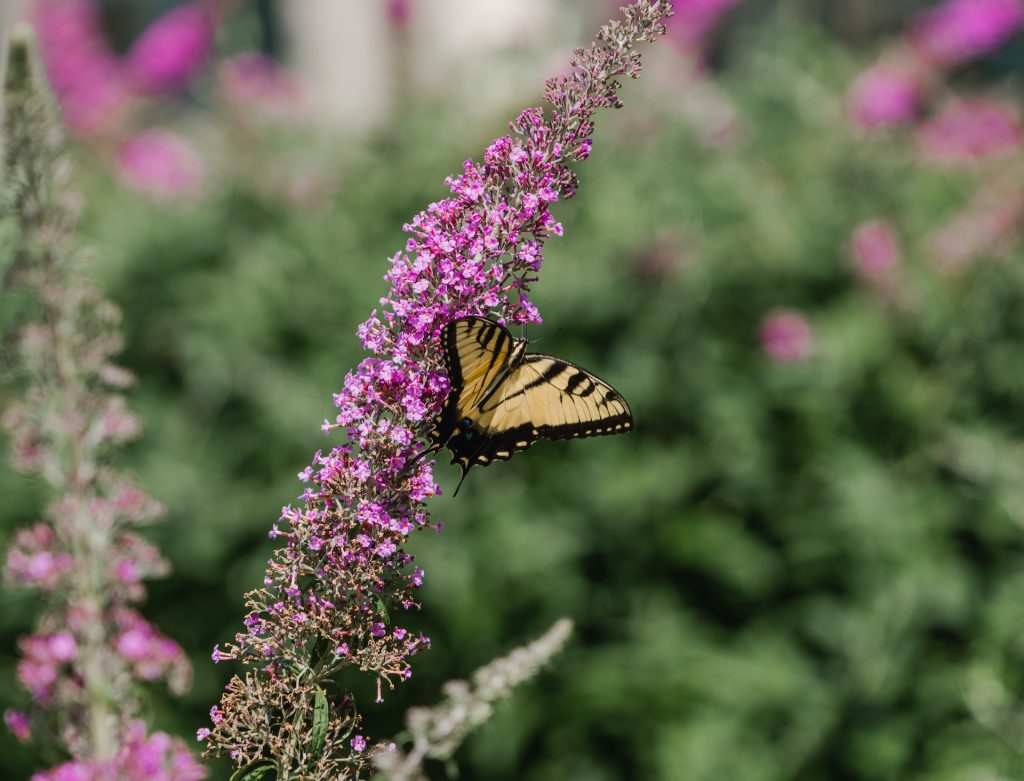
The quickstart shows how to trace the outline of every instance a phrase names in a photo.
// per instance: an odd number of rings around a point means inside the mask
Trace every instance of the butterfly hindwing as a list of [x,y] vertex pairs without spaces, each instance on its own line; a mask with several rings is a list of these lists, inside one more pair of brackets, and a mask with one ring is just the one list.
[[520,387],[530,410],[530,419],[539,432],[539,436],[551,439],[568,439],[621,433],[632,428],[632,417],[630,409],[624,398],[611,385],[574,363],[543,354],[527,354],[515,373],[520,376],[514,380],[510,376],[510,383]]
[[632,417],[627,403],[612,386],[576,364],[551,356],[539,354],[526,354],[521,363],[509,372],[496,393],[479,405],[474,424],[480,427],[482,438],[487,446],[479,449],[478,457],[506,460],[515,452],[527,449],[540,438],[567,439],[622,433],[632,427]]

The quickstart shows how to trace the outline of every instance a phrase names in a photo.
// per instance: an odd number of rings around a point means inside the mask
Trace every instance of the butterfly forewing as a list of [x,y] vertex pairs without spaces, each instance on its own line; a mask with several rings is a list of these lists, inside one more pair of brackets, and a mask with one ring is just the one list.
[[515,340],[511,336],[507,329],[494,322],[481,318],[463,318],[450,323],[445,332],[446,362],[453,393],[457,393],[457,408],[460,413],[466,413],[481,400],[506,370]]

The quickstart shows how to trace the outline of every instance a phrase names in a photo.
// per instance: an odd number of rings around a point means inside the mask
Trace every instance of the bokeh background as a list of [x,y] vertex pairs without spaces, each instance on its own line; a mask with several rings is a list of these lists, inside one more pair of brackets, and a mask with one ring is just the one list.
[[[396,734],[406,707],[438,701],[440,686],[537,635],[561,615],[577,621],[575,640],[546,673],[518,693],[457,755],[461,779],[849,780],[1024,780],[1024,162],[1021,128],[1024,7],[1014,0],[934,3],[923,0],[679,0],[669,41],[648,49],[644,76],[624,88],[625,109],[601,117],[578,197],[558,207],[566,237],[551,241],[534,298],[546,320],[528,335],[612,381],[632,403],[637,429],[625,437],[540,445],[509,463],[474,471],[455,500],[456,467],[435,470],[447,494],[431,502],[443,533],[421,532],[410,544],[426,574],[422,613],[409,620],[435,642],[416,662],[415,677],[376,706],[364,697],[370,735]],[[146,531],[173,562],[173,575],[153,584],[143,612],[193,656],[195,685],[180,701],[155,688],[146,693],[150,722],[191,740],[233,670],[209,663],[210,648],[240,626],[243,592],[260,582],[278,509],[301,492],[295,476],[324,443],[319,422],[332,414],[331,394],[361,357],[354,331],[385,291],[386,258],[405,245],[401,224],[446,191],[442,180],[503,130],[616,5],[602,0],[308,0],[183,4],[165,0],[39,0],[20,9],[33,18],[69,126],[84,200],[81,230],[100,287],[124,310],[125,363],[140,379],[129,400],[145,421],[145,435],[119,457],[168,508],[167,521]],[[26,699],[15,683],[16,637],[30,630],[37,607],[23,592],[4,590],[0,614],[0,709]],[[40,484],[0,469],[0,543],[37,516],[46,496]],[[0,776],[16,781],[57,760],[0,734]]]

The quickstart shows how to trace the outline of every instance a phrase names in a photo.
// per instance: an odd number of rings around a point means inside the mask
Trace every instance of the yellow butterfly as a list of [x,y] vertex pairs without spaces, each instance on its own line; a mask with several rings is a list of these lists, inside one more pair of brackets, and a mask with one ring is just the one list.
[[444,327],[441,339],[451,390],[440,418],[431,433],[431,444],[420,456],[448,447],[463,470],[457,492],[471,467],[509,459],[515,452],[527,449],[540,438],[565,439],[622,433],[632,428],[632,413],[624,398],[613,387],[576,364],[552,356],[526,352],[527,340],[514,338],[507,328],[487,318],[471,316],[455,319]]

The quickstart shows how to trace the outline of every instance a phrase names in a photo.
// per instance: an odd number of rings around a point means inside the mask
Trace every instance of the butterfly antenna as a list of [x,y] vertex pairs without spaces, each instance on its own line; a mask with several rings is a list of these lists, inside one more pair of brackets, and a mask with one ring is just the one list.
[[[557,327],[554,331],[547,334],[534,340],[530,340],[528,344],[533,345],[538,344],[546,339],[550,336],[561,332],[565,330],[564,327]],[[525,324],[524,326],[524,339],[525,337]]]

